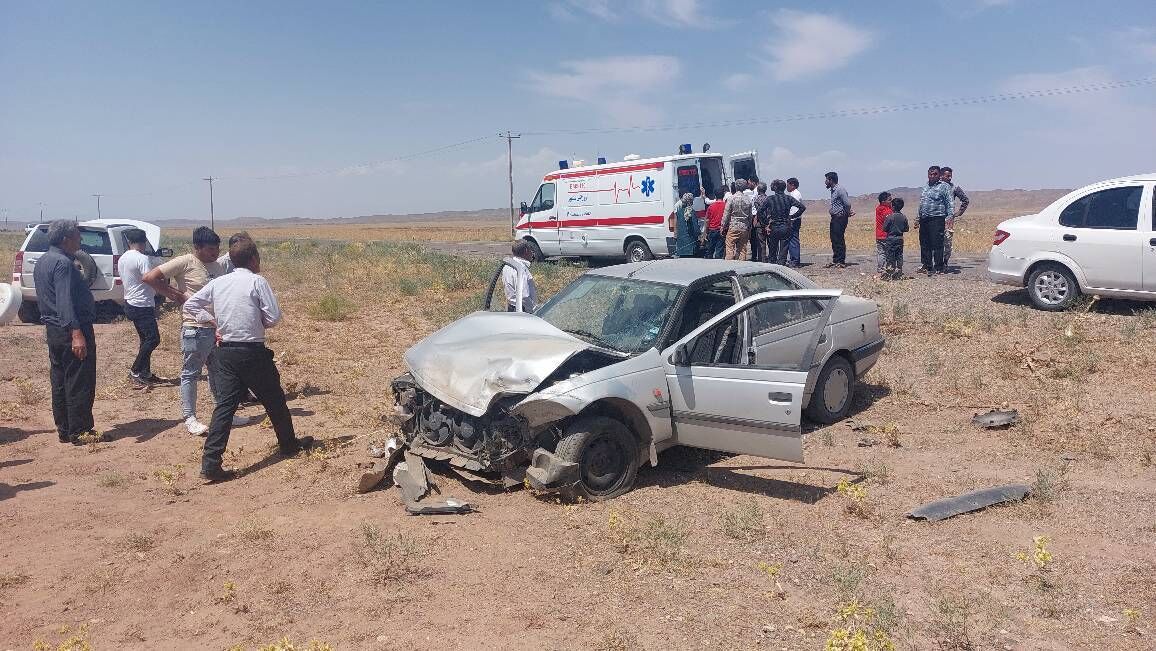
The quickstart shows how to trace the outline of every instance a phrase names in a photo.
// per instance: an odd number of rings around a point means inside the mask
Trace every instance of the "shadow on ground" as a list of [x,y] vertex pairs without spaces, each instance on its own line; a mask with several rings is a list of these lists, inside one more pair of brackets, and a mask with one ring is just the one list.
[[18,493],[33,490],[45,488],[55,485],[56,482],[50,481],[39,481],[13,485],[0,482],[0,502],[16,496]]
[[0,427],[0,444],[17,442],[38,434],[52,433],[56,430],[46,429],[28,429],[30,430],[4,427]]
[[104,440],[113,441],[134,436],[137,443],[142,443],[152,439],[159,434],[178,425],[181,421],[173,419],[144,418],[126,423],[118,424],[104,432]]

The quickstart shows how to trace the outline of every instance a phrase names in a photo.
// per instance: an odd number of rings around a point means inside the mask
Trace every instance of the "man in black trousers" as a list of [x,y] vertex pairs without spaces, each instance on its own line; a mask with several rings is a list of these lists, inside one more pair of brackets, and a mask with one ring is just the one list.
[[211,482],[225,481],[233,477],[235,472],[222,469],[222,457],[227,445],[236,409],[250,389],[264,407],[274,428],[282,456],[292,456],[313,446],[313,437],[296,437],[279,374],[273,360],[273,352],[265,346],[265,331],[280,322],[282,314],[268,282],[260,274],[260,256],[255,243],[248,238],[239,240],[230,246],[229,255],[235,270],[210,282],[185,302],[183,309],[185,315],[203,323],[215,321],[220,342],[216,355],[215,380],[219,393],[203,449],[201,477]]
[[80,437],[93,434],[94,419],[92,412],[95,397],[96,377],[96,348],[93,326],[95,311],[94,298],[81,272],[73,262],[81,246],[81,234],[75,222],[60,220],[49,224],[47,236],[49,248],[37,261],[34,272],[35,291],[42,321],[45,325],[49,356],[53,415],[60,442],[81,445],[87,442]]

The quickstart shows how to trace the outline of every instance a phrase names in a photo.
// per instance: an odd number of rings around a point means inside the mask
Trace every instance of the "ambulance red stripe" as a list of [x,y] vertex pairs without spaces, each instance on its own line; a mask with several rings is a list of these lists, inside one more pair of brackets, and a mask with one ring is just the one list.
[[653,215],[650,216],[610,217],[604,218],[576,219],[564,220],[560,222],[552,221],[543,221],[517,225],[517,229],[525,230],[531,227],[536,228],[579,227],[593,227],[645,225],[665,224],[665,217],[661,215]]
[[660,170],[664,168],[665,162],[658,162],[610,168],[581,168],[574,170],[557,171],[543,177],[545,181],[550,181],[562,178],[587,177],[612,173],[619,173],[648,170]]

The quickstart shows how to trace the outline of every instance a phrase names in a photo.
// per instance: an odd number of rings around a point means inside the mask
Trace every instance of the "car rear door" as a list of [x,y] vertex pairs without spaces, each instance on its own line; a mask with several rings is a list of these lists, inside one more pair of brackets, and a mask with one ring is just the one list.
[[1156,292],[1156,185],[1148,184],[1145,191],[1146,198],[1142,205],[1140,220],[1140,229],[1143,242],[1143,263],[1142,280],[1144,289],[1149,292]]
[[[840,290],[793,290],[756,294],[728,309],[682,338],[662,354],[671,403],[675,440],[682,445],[798,462],[803,462],[801,416],[807,379],[817,345]],[[808,321],[811,330],[798,355],[760,356],[756,332],[773,315],[790,309],[791,305],[813,302],[823,305],[822,312]]]
[[1144,185],[1133,183],[1093,191],[1069,203],[1058,216],[1058,227],[1052,233],[1054,248],[1075,261],[1084,275],[1089,288],[1106,289],[1139,290],[1143,288],[1142,257],[1151,235],[1138,229],[1141,201],[1144,191]]
[[81,240],[81,250],[89,254],[97,266],[97,273],[90,284],[90,290],[107,290],[113,288],[115,273],[114,254],[111,235],[108,229],[103,227],[90,227],[80,226]]

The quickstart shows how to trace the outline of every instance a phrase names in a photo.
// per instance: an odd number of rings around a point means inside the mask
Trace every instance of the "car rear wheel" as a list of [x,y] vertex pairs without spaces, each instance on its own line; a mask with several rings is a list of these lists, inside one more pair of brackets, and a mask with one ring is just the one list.
[[653,260],[654,256],[645,241],[635,239],[629,242],[626,247],[625,252],[628,261],[632,263]]
[[579,418],[570,423],[563,438],[558,443],[555,454],[561,461],[576,463],[578,467],[578,482],[567,491],[567,496],[573,498],[581,497],[593,501],[604,501],[622,495],[631,489],[636,478],[638,469],[638,443],[630,431],[620,422],[611,418],[599,416],[588,416]]
[[818,377],[808,406],[804,412],[809,420],[822,424],[832,424],[845,418],[850,410],[854,395],[854,389],[856,380],[854,370],[850,362],[843,356],[835,355],[825,364]]
[[1036,308],[1047,311],[1062,311],[1071,307],[1079,297],[1080,289],[1072,273],[1064,266],[1052,263],[1040,265],[1033,270],[1028,279],[1027,287],[1030,300]]

